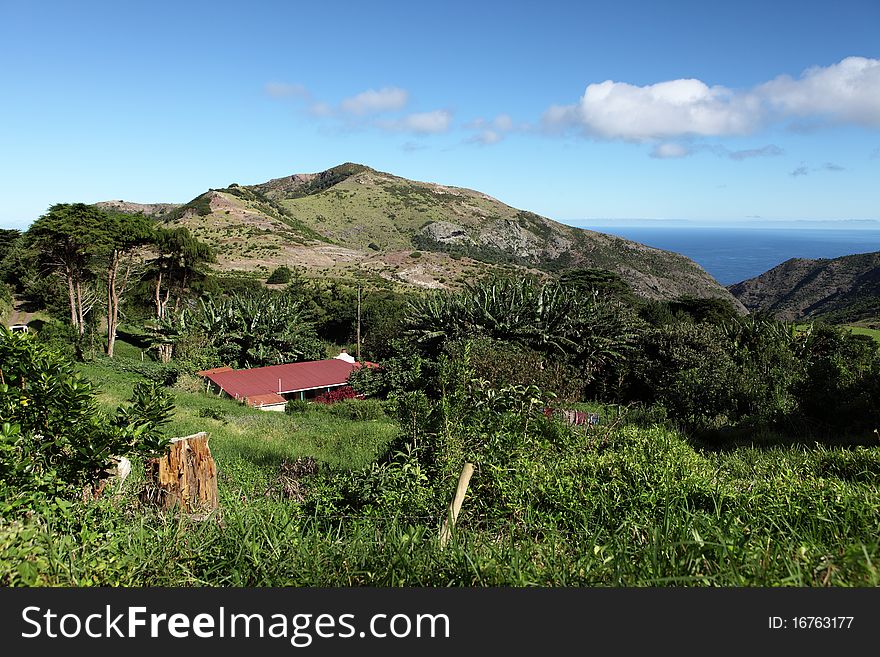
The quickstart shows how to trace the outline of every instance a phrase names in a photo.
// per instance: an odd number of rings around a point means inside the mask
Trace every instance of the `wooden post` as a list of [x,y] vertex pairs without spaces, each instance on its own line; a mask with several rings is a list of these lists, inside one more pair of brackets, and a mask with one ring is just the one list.
[[162,457],[148,460],[146,466],[146,476],[148,484],[148,496],[168,511],[175,508],[187,513],[206,513],[218,509],[218,498],[216,466],[208,445],[208,435],[205,431],[189,436],[172,439],[168,452]]
[[357,307],[357,311],[356,354],[356,358],[357,362],[361,363],[361,285],[358,286]]
[[463,503],[464,499],[474,468],[472,463],[466,462],[460,474],[454,497],[449,506],[447,516],[444,520],[439,535],[441,549],[445,548],[455,524]]

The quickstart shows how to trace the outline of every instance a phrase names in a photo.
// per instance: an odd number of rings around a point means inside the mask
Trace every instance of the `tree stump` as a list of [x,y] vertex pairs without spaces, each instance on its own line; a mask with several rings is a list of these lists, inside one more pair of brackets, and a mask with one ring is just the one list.
[[173,439],[164,457],[148,459],[146,466],[147,492],[150,498],[166,510],[176,509],[190,514],[204,514],[218,509],[218,498],[216,466],[208,445],[208,433],[203,432],[189,436]]

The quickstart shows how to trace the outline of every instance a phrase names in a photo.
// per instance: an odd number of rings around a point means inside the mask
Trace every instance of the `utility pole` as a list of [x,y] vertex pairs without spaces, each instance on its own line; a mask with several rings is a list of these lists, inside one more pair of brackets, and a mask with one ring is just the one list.
[[361,287],[359,284],[358,289],[357,321],[357,338],[356,357],[358,362],[361,362]]

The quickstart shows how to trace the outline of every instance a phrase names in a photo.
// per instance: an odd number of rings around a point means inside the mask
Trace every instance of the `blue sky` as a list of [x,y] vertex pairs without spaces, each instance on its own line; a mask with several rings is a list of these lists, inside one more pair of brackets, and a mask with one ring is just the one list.
[[684,219],[726,222],[777,219],[880,219],[880,2],[582,2],[424,3],[402,2],[19,2],[0,0],[0,226],[24,228],[55,202],[119,200],[185,202],[210,187],[251,183],[354,161],[405,177],[479,189],[512,205],[575,224],[618,218]]

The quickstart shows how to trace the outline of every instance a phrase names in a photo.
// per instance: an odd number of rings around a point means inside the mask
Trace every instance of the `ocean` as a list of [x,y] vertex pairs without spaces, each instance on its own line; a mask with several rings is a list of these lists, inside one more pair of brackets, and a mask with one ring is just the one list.
[[725,286],[754,277],[791,258],[832,258],[851,254],[880,251],[880,230],[796,228],[700,227],[670,226],[617,226],[580,224],[585,228],[615,235],[651,246],[683,254],[699,264],[720,283]]

